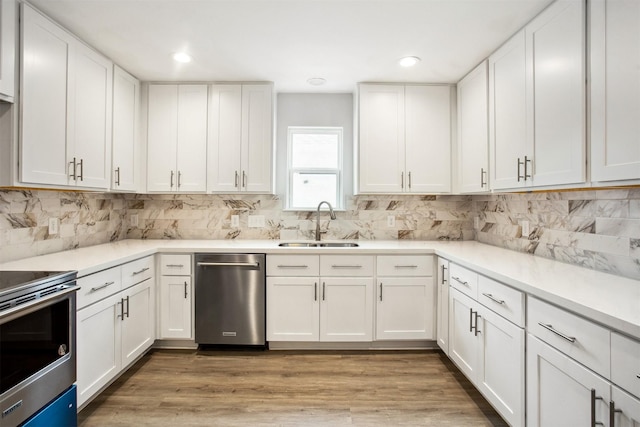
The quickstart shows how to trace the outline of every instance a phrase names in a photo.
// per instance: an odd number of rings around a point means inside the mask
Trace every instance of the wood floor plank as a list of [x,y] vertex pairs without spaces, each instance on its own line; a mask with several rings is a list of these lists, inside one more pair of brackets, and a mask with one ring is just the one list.
[[337,426],[502,426],[507,425],[446,357],[440,351],[314,352],[268,351],[264,352],[152,350],[78,414],[80,427],[111,426]]

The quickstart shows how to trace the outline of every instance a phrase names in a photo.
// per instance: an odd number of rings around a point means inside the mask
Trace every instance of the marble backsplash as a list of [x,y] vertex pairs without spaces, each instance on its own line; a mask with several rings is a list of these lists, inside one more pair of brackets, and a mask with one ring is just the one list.
[[[326,212],[321,215],[321,227],[327,240],[350,239],[477,240],[481,242],[633,278],[640,279],[640,188],[627,189],[462,196],[357,196],[348,198],[345,211],[337,212],[337,219],[330,221]],[[166,239],[271,239],[294,240],[314,239],[315,212],[283,211],[283,201],[276,196],[260,195],[146,195],[24,190],[0,190],[0,262],[130,238]],[[60,232],[56,235],[48,235],[48,222],[51,217],[60,219]],[[250,215],[264,216],[265,227],[253,228],[248,226]],[[529,235],[522,235],[522,221],[529,221]],[[231,227],[231,215],[239,215],[239,227]],[[386,220],[389,215],[395,216],[395,226],[389,227]],[[479,230],[473,230],[474,217],[479,219]],[[132,219],[137,217],[137,226],[132,226]]]

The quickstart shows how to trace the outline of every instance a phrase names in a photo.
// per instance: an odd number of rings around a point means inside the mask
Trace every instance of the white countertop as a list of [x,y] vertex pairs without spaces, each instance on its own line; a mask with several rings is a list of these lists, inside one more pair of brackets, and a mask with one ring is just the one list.
[[157,253],[230,252],[246,252],[290,254],[311,253],[334,254],[436,254],[539,298],[574,312],[611,328],[640,339],[640,281],[613,275],[472,241],[457,242],[423,241],[358,241],[359,248],[279,248],[279,241],[269,240],[124,240],[117,242],[77,249],[19,260],[0,264],[0,270],[77,270],[80,277],[136,259]]

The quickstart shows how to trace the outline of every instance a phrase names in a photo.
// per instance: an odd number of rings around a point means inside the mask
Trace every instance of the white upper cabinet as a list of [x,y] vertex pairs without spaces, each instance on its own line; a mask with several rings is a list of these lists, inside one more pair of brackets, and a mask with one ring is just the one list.
[[140,106],[140,85],[137,79],[118,67],[114,65],[113,86],[113,117],[112,140],[112,180],[111,189],[118,191],[136,191],[138,187],[138,172],[140,159],[139,155],[137,134],[138,130],[138,118]]
[[206,188],[207,112],[207,85],[148,85],[148,101],[147,190],[153,192],[203,192]]
[[241,192],[268,193],[272,191],[273,135],[273,84],[217,84],[209,86],[209,127],[207,189],[211,192]]
[[451,191],[450,159],[451,155],[451,87],[447,85],[424,85],[360,84],[359,89],[359,193],[442,193]]
[[502,189],[562,185],[583,183],[586,179],[586,130],[585,116],[586,106],[585,75],[585,18],[584,1],[558,0],[545,10],[489,58],[490,104],[490,151],[491,189]]
[[487,61],[484,61],[457,84],[458,110],[457,121],[458,129],[457,164],[457,191],[461,193],[470,193],[485,192],[489,190],[489,168],[488,101],[488,84]]
[[631,1],[591,0],[590,5],[590,27],[591,109],[590,121],[591,125],[591,180],[597,182],[636,179],[640,179],[640,121],[637,116],[640,109],[640,2]]
[[0,3],[0,100],[9,102],[13,102],[15,93],[15,71],[16,49],[16,40],[17,4],[16,0],[2,0]]
[[111,154],[111,133],[112,63],[84,45],[63,29],[23,3],[22,35],[21,124],[21,145],[20,180],[25,183],[96,188],[105,189],[109,187]]

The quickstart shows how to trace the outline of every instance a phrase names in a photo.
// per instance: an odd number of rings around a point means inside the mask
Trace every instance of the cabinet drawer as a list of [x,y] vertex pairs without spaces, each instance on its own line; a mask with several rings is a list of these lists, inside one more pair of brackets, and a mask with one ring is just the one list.
[[542,301],[529,297],[527,304],[527,321],[528,331],[572,358],[605,377],[609,379],[610,371],[610,331],[576,315]]
[[318,255],[267,255],[267,276],[319,276],[319,263],[320,263]]
[[191,275],[191,254],[164,254],[160,256],[161,268],[161,275]]
[[122,265],[122,289],[125,289],[129,287],[153,277],[154,273],[154,259],[152,255],[148,257],[133,261],[126,264]]
[[373,276],[374,268],[374,256],[360,256],[356,255],[350,256],[328,255],[324,255],[320,257],[320,276],[339,276],[343,277],[354,276]]
[[95,302],[118,292],[122,289],[121,272],[121,267],[119,266],[79,278],[76,284],[81,288],[77,293],[77,308],[78,310]]
[[611,338],[611,381],[636,396],[640,397],[640,342],[613,332]]
[[453,263],[450,263],[450,285],[474,299],[477,299],[478,278],[478,274],[470,270]]
[[524,293],[493,280],[479,275],[478,282],[478,301],[485,306],[520,327],[524,327]]
[[377,256],[377,276],[391,276],[395,277],[400,276],[433,276],[433,256],[416,255],[416,256],[401,255],[395,256]]

